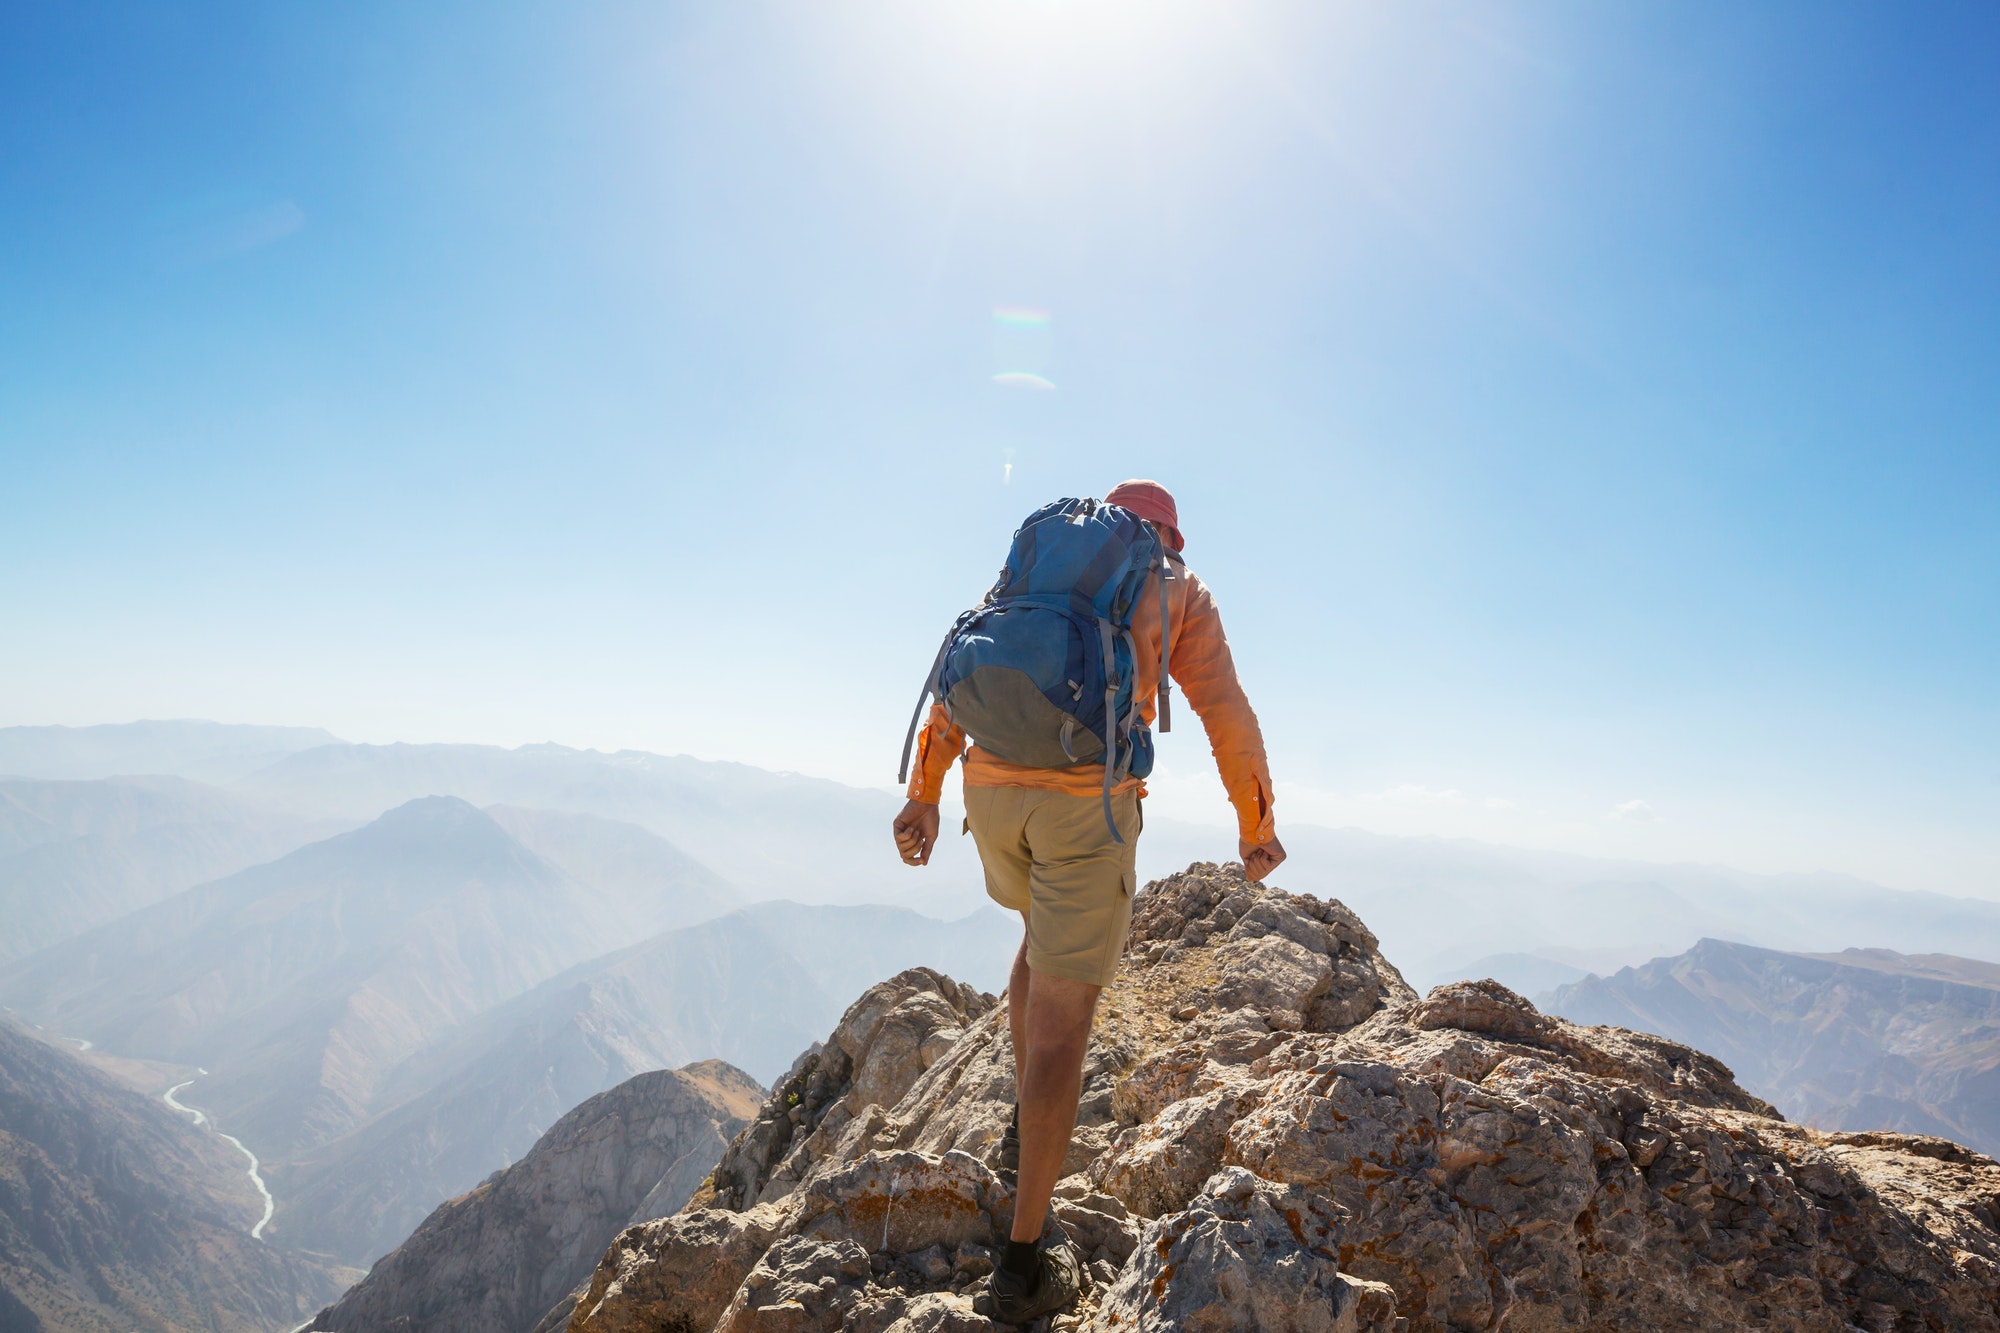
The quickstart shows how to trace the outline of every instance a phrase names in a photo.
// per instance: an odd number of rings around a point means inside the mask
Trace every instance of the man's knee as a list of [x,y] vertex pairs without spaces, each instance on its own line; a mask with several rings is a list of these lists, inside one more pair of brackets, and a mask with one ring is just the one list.
[[1057,1041],[1087,1040],[1097,1000],[1103,987],[1030,969],[1030,1023],[1038,1039]]

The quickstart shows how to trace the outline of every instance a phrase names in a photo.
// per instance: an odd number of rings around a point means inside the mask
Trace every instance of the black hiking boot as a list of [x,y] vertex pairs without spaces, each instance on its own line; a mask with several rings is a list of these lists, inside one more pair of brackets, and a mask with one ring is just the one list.
[[1016,1184],[1020,1157],[1019,1120],[1019,1108],[1016,1104],[1010,1122],[1001,1140],[995,1167],[996,1174],[1010,1189]]
[[1069,1308],[1079,1297],[1083,1283],[1082,1266],[1070,1241],[1059,1233],[1043,1242],[1037,1253],[1037,1272],[1032,1283],[998,1267],[991,1273],[983,1302],[975,1302],[975,1310],[998,1322],[1022,1326]]

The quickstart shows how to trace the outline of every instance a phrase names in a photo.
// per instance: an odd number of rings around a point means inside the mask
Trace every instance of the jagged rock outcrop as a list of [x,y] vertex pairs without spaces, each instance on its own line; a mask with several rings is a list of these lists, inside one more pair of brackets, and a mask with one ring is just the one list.
[[927,968],[914,968],[870,988],[847,1010],[829,1039],[804,1053],[778,1084],[753,1125],[729,1149],[714,1173],[712,1193],[697,1197],[697,1203],[740,1209],[792,1191],[857,1118],[872,1108],[898,1104],[920,1077],[963,1037],[968,1026],[983,1017],[1003,1012],[994,998]]
[[673,1213],[702,1185],[726,1143],[748,1123],[764,1092],[748,1075],[718,1060],[640,1074],[576,1107],[547,1131],[527,1155],[466,1194],[439,1206],[402,1245],[378,1262],[364,1279],[314,1320],[310,1329],[358,1333],[392,1329],[412,1333],[526,1333],[588,1274],[609,1241],[628,1225]]
[[[1894,1134],[1825,1134],[1788,1123],[1710,1057],[1661,1037],[1552,1019],[1495,982],[1451,984],[1418,1000],[1345,907],[1246,883],[1236,866],[1197,865],[1144,891],[1123,971],[1106,994],[1089,1057],[1083,1115],[1053,1213],[1086,1256],[1093,1286],[1050,1330],[1302,1329],[1386,1333],[1608,1330],[2000,1330],[2000,1165],[1949,1142]],[[1005,1233],[1011,1200],[987,1166],[1014,1094],[1004,1013],[933,973],[907,973],[863,996],[822,1051],[804,1059],[684,1213],[626,1230],[598,1264],[568,1326],[573,1333],[986,1330],[969,1292]]]

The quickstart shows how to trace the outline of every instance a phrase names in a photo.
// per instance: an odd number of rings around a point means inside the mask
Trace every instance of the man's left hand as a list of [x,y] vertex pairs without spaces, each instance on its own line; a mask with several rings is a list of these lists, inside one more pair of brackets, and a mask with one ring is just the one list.
[[926,865],[938,838],[940,826],[940,814],[938,804],[909,800],[892,825],[899,854],[905,863],[914,866]]

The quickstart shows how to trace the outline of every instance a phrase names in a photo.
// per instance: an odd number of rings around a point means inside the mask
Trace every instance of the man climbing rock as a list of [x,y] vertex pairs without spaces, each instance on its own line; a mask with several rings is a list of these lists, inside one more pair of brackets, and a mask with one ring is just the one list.
[[894,822],[895,841],[906,864],[926,865],[939,835],[939,798],[946,769],[963,754],[967,825],[981,857],[990,897],[1026,921],[1006,992],[1016,1071],[1016,1109],[998,1163],[1017,1186],[1011,1236],[989,1288],[992,1318],[1021,1324],[1071,1305],[1080,1290],[1081,1261],[1061,1235],[1043,1240],[1050,1199],[1075,1126],[1084,1058],[1100,990],[1114,978],[1131,920],[1144,779],[1152,766],[1152,723],[1168,731],[1171,686],[1177,683],[1202,723],[1239,823],[1239,853],[1249,879],[1262,880],[1286,857],[1274,831],[1270,777],[1259,726],[1238,680],[1215,602],[1179,555],[1184,545],[1174,497],[1156,481],[1132,480],[1115,487],[1103,500],[1064,500],[1037,510],[1017,533],[999,583],[948,635],[917,706],[937,697],[905,757],[909,800]]

